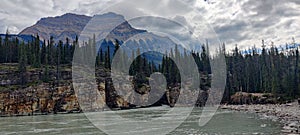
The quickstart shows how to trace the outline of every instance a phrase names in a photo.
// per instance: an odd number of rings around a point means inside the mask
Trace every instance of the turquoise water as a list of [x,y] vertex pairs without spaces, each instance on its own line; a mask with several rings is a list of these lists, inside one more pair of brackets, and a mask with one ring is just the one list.
[[[169,134],[188,135],[203,135],[210,134],[219,135],[234,134],[238,135],[245,134],[245,135],[252,134],[262,134],[273,135],[280,134],[280,130],[281,128],[279,123],[270,120],[262,119],[258,116],[254,114],[245,113],[222,110],[218,111],[208,123],[203,127],[198,127],[198,120],[201,113],[201,109],[194,109],[190,116],[186,119],[187,120]],[[28,116],[22,117],[6,117],[0,118],[0,135],[38,135],[61,135],[59,134],[68,135],[105,135],[105,133],[96,128],[85,116],[84,114],[60,114],[58,115]],[[160,117],[167,112],[168,108],[166,107],[158,107],[154,109],[149,108],[142,109],[118,111],[117,114],[125,118],[138,119],[148,119]],[[123,127],[118,126],[114,128],[114,123],[111,123],[111,127],[113,127],[113,131]],[[163,124],[158,127],[163,128],[168,126]],[[128,134],[135,131],[134,130],[128,131]],[[113,113],[111,112],[104,112],[107,113]]]

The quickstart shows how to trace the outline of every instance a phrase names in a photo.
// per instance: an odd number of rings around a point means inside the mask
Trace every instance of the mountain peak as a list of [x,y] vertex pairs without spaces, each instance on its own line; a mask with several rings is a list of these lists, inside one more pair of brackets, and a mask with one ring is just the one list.
[[74,19],[78,18],[82,19],[83,18],[88,19],[86,18],[91,18],[91,17],[84,15],[80,15],[73,13],[67,13],[60,16],[50,17],[45,17],[40,19],[37,23],[42,22],[46,20],[47,21],[52,20],[54,21],[55,19],[55,21],[63,19]]
[[72,13],[66,13],[61,16],[78,16],[78,14]]
[[100,16],[109,17],[120,16],[124,17],[122,15],[114,13],[115,12],[108,12],[106,13],[105,13],[101,15],[98,16]]
[[[34,35],[39,34],[40,38],[45,40],[49,40],[51,36],[53,37],[56,42],[60,40],[65,41],[67,37],[68,38],[72,40],[75,40],[76,36],[79,36],[82,31],[87,24],[92,18],[93,17],[83,15],[79,15],[72,13],[67,13],[60,16],[42,18],[34,25],[25,29],[21,32],[20,31],[19,35]],[[95,19],[97,23],[95,27],[95,33],[102,30],[106,29],[109,24],[110,26],[112,22],[124,22],[114,30],[109,37],[110,38],[116,38],[120,40],[123,40],[130,36],[138,33],[145,32],[145,31],[132,28],[128,22],[126,21],[124,16],[111,12],[110,12],[103,14],[99,15],[95,15],[93,18]]]
[[57,18],[92,18],[89,16],[76,14],[74,13],[67,13],[60,16],[55,17]]
[[95,18],[112,19],[113,18],[114,19],[118,19],[126,21],[125,20],[125,19],[123,15],[117,14],[113,12],[106,12],[108,13],[94,15]]
[[91,18],[91,17],[83,15],[79,15],[71,13],[67,13],[65,14],[60,16],[52,17],[48,17],[40,19],[36,24],[32,26],[25,29],[18,34],[21,35],[35,35],[38,33],[41,39],[45,39],[46,40],[50,39],[52,35],[56,41],[60,40],[64,41],[67,38],[71,39],[75,39],[76,35],[80,35],[78,34],[80,33]]

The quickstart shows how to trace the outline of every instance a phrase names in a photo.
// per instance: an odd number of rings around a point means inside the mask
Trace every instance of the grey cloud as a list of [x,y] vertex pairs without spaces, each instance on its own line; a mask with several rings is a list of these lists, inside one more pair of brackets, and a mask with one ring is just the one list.
[[[274,40],[276,44],[283,44],[293,36],[297,39],[299,39],[300,34],[297,34],[300,29],[300,25],[298,23],[300,20],[300,0],[288,0],[284,1],[280,0],[235,0],[229,1],[215,0],[211,2],[205,2],[201,0],[181,0],[185,3],[192,7],[190,8],[182,8],[181,3],[173,0],[168,0],[162,3],[161,0],[153,0],[149,3],[139,0],[135,0],[131,3],[126,2],[127,5],[119,6],[121,5],[115,7],[115,11],[127,11],[124,15],[129,17],[134,17],[142,15],[146,13],[154,15],[164,15],[173,14],[172,19],[186,25],[190,23],[183,14],[187,13],[195,7],[196,7],[201,15],[210,23],[217,33],[222,41],[229,43],[230,47],[234,48],[234,43],[244,47],[255,44],[259,45],[261,43],[261,39]],[[107,3],[113,5],[121,0],[91,0],[87,1],[75,0],[70,1],[68,0],[42,0],[38,1],[34,0],[8,0],[6,1],[2,1],[0,7],[0,33],[4,33],[7,27],[13,27],[21,30],[33,24],[41,18],[44,17],[61,15],[65,13],[70,12],[79,14],[92,15],[100,13],[105,8]],[[172,26],[162,25],[160,27],[168,27],[171,29],[178,30]],[[192,30],[193,26],[187,26]],[[133,7],[139,7],[138,10]]]
[[293,36],[297,36],[296,33],[300,30],[300,26],[296,24],[299,19],[300,14],[299,10],[300,6],[300,2],[293,0],[284,1],[276,0],[246,0],[242,1],[234,1],[236,2],[228,1],[218,1],[212,6],[201,6],[197,8],[201,9],[205,9],[207,14],[205,15],[209,20],[212,25],[216,31],[221,40],[230,44],[229,48],[233,48],[234,44],[238,44],[243,47],[250,46],[254,44],[260,45],[261,39],[273,40],[279,45],[286,42],[289,38]]
[[221,27],[215,27],[215,30],[219,37],[221,41],[226,42],[230,41],[231,42],[235,42],[248,38],[248,36],[247,34],[243,34],[242,31],[244,31],[248,30],[247,27],[247,23],[246,23],[242,21],[238,22],[235,22],[229,25],[228,25]]

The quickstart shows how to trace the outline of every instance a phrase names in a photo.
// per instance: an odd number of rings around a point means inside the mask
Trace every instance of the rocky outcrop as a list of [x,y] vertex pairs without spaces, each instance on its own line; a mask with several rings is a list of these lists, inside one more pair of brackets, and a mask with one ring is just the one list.
[[60,40],[65,41],[67,37],[68,38],[74,40],[75,40],[76,35],[79,35],[91,18],[92,17],[82,15],[78,15],[69,13],[61,16],[43,18],[40,20],[34,25],[25,29],[18,34],[21,35],[32,35],[36,36],[38,33],[41,39],[49,40],[51,35],[53,37],[55,41],[59,41]]
[[[43,77],[43,70],[31,68],[26,72],[27,84],[23,86],[18,85],[20,78],[19,78],[16,64],[11,64],[7,70],[2,70],[0,73],[1,82],[5,82],[0,85],[0,115],[3,116],[29,115],[33,115],[55,113],[68,113],[86,111],[102,111],[107,109],[106,106],[112,109],[128,109],[142,107],[158,106],[163,105],[168,105],[172,107],[176,105],[181,106],[194,106],[196,101],[196,106],[204,106],[208,96],[208,92],[203,90],[192,90],[187,86],[181,90],[180,83],[178,86],[168,87],[165,91],[165,87],[159,85],[155,85],[151,88],[148,84],[141,84],[139,88],[136,88],[132,77],[128,77],[131,83],[118,85],[114,85],[108,71],[102,68],[97,68],[96,73],[97,88],[90,87],[88,80],[82,80],[77,81],[82,88],[80,92],[75,92],[73,87],[71,70],[70,65],[64,65],[60,72],[60,79],[56,80],[56,72],[55,68],[50,68],[49,73],[49,82],[47,83],[41,81]],[[120,75],[117,79],[125,80],[127,76]],[[7,65],[0,65],[3,67],[7,67]],[[182,100],[178,100],[180,95]]]
[[0,92],[0,112],[1,116],[8,116],[27,115],[48,114],[48,113],[79,112],[80,108],[76,97],[73,90],[70,85],[66,85],[57,87],[54,87],[47,83],[43,83],[37,86],[31,86],[27,88],[18,90],[2,92]]
[[277,99],[272,94],[268,93],[250,93],[242,92],[238,92],[231,96],[231,98],[230,103],[233,104],[243,105],[244,104],[273,104],[277,103]]

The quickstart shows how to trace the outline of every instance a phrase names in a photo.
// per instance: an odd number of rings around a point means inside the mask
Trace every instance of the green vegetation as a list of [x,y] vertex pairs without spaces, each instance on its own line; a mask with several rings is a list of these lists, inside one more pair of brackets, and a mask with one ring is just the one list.
[[[220,49],[219,54],[225,54],[227,69],[227,76],[226,89],[224,95],[223,102],[228,102],[231,96],[237,92],[258,93],[271,93],[277,97],[289,99],[294,99],[300,96],[299,50],[297,49],[290,50],[287,52],[281,52],[274,46],[267,50],[263,40],[261,52],[256,48],[252,48],[252,53],[244,54],[236,47],[231,54],[226,52],[224,44]],[[85,54],[90,53],[96,57],[96,67],[103,67],[107,72],[111,67],[111,61],[120,45],[120,41],[115,40],[113,50],[109,46],[105,49],[101,48],[98,52],[90,52],[87,50],[95,50],[96,45],[95,36],[82,46],[79,47],[78,38],[71,44],[68,37],[65,42],[61,41],[55,43],[52,36],[48,41],[41,42],[38,35],[28,42],[20,42],[18,38],[10,38],[8,32],[3,40],[0,37],[0,63],[2,63],[0,67],[1,71],[17,71],[20,79],[18,85],[27,86],[29,82],[27,82],[27,72],[34,70],[41,70],[40,81],[45,82],[55,82],[58,86],[62,78],[61,74],[62,70],[70,70],[63,66],[71,64],[75,47],[80,48],[79,50],[81,61],[87,62]],[[173,60],[178,61],[183,60],[187,57],[192,56],[198,66],[198,70],[202,75],[207,76],[211,75],[210,57],[208,51],[208,43],[202,46],[202,53],[196,52],[179,51],[177,46],[168,52],[168,55],[163,55],[161,63],[159,64],[147,59],[147,56],[141,53],[139,49],[131,52],[121,52],[120,66],[124,65],[128,59],[138,56],[131,65],[129,71],[130,75],[134,76],[135,84],[135,88],[142,88],[148,83],[150,75],[155,72],[161,72],[167,79],[168,86],[179,86],[180,82],[180,74],[178,68]],[[210,82],[208,78],[200,81],[207,83],[199,86],[203,90],[207,90]],[[13,66],[3,66],[3,63],[19,63],[17,69]],[[50,75],[50,70],[55,72],[55,80]],[[189,64],[185,61],[185,65],[178,66],[184,66],[188,69]]]
[[226,54],[227,70],[227,79],[226,90],[224,100],[229,100],[230,96],[231,95],[237,92],[260,93],[271,93],[278,98],[293,99],[299,97],[300,86],[299,85],[299,74],[300,76],[299,67],[299,52],[298,48],[288,49],[287,45],[286,50],[279,52],[278,48],[273,45],[267,50],[263,39],[262,44],[261,52],[259,52],[259,49],[254,47],[250,53],[244,54],[236,47],[232,53]]

